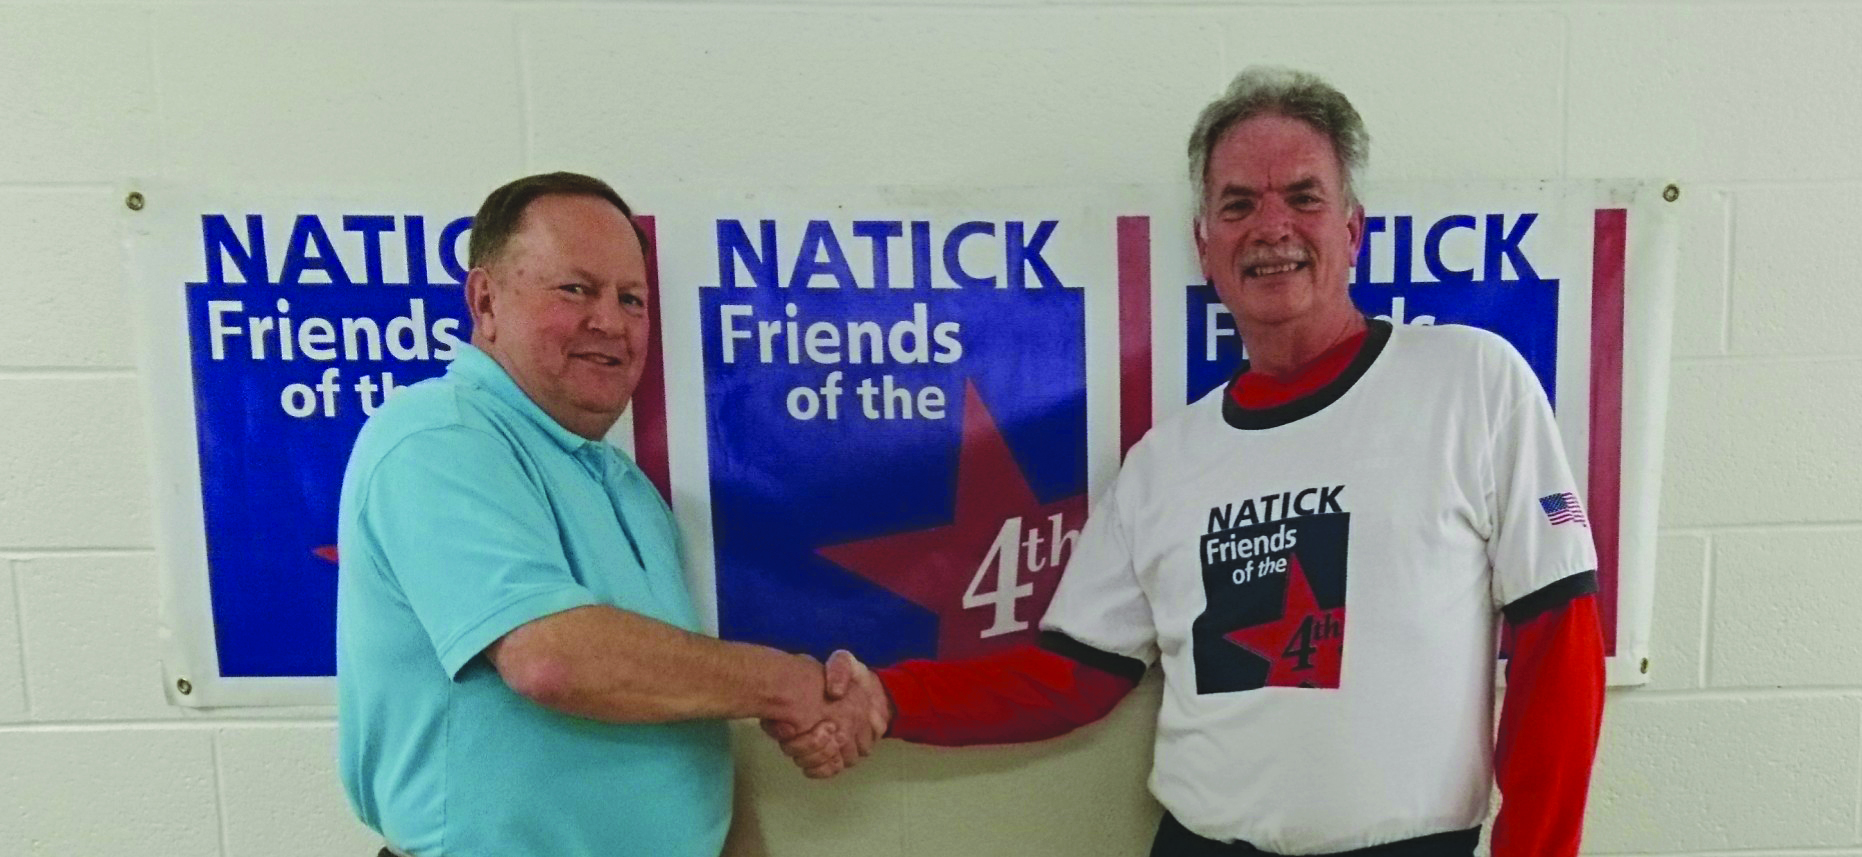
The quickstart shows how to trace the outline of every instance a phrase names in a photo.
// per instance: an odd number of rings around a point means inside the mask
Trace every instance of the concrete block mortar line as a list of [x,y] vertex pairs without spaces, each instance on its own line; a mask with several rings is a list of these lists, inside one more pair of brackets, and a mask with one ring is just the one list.
[[37,381],[52,380],[113,380],[138,378],[140,373],[137,368],[130,366],[113,367],[39,366],[23,367],[0,366],[0,381],[9,380]]
[[165,173],[172,169],[169,147],[165,131],[169,117],[168,111],[162,64],[160,60],[161,34],[154,12],[150,10],[145,17],[144,27],[147,38],[148,63],[151,97],[154,103],[154,111],[149,121],[154,125],[153,133],[149,135],[153,151],[151,160],[159,171]]
[[1560,177],[1566,179],[1570,176],[1569,152],[1572,130],[1571,113],[1572,65],[1571,61],[1573,34],[1573,26],[1568,11],[1561,9],[1560,19],[1561,27],[1561,56],[1562,64],[1559,96],[1561,105],[1561,132]]
[[1217,56],[1218,67],[1217,72],[1217,77],[1221,82],[1219,86],[1225,87],[1227,83],[1226,76],[1233,74],[1240,70],[1233,69],[1230,57],[1231,44],[1230,46],[1229,28],[1219,28],[1217,43],[1218,47]]
[[[1343,10],[1363,9],[1438,10],[1458,10],[1491,5],[1491,0],[1419,0],[1405,3],[1369,2],[1362,0],[1162,0],[1116,0],[1072,2],[1065,0],[945,0],[883,7],[905,9],[1007,11],[1024,10],[1047,11],[1076,9],[1090,11],[1109,10],[1160,10],[1257,9],[1261,8]],[[742,0],[628,0],[624,2],[592,3],[582,0],[508,0],[499,4],[531,9],[623,8],[657,10],[700,8],[727,11],[798,11],[852,7],[875,9],[871,0],[793,0],[777,3],[746,2]],[[1539,10],[1572,6],[1577,0],[1515,0],[1504,8]],[[1670,0],[1674,3],[1706,4],[1749,3],[1753,0]],[[1652,0],[1627,0],[1638,5]]]
[[14,619],[18,666],[24,713],[29,721],[32,716],[32,702],[26,651],[25,626],[23,605],[19,571],[20,560],[9,558],[5,563],[9,585],[12,593],[12,608]]
[[1801,700],[1849,700],[1862,704],[1862,683],[1853,686],[1791,687],[1774,687],[1752,686],[1697,689],[1670,689],[1664,690],[1630,687],[1613,690],[1618,699],[1668,703],[1699,702],[1755,702]]
[[1719,367],[1747,365],[1761,366],[1780,365],[1862,364],[1862,349],[1853,354],[1741,354],[1678,356],[1672,358],[1673,367],[1696,366]]
[[[760,12],[783,12],[856,9],[867,12],[960,11],[996,16],[1031,12],[1096,14],[1111,11],[1200,13],[1212,10],[1255,9],[1315,9],[1333,11],[1402,9],[1411,11],[1461,10],[1489,4],[1492,0],[1428,0],[1408,3],[1366,2],[1362,0],[1179,0],[1160,2],[1145,0],[1068,2],[1061,0],[949,0],[903,4],[876,5],[870,0],[795,0],[766,3],[742,0],[633,0],[591,3],[586,0],[508,0],[498,5],[528,10],[622,9],[647,11]],[[1508,9],[1542,9],[1563,7],[1572,0],[1520,0],[1508,4]]]
[[218,845],[222,857],[231,857],[230,828],[227,807],[227,792],[220,743],[221,732],[215,731],[209,735],[209,743],[212,762],[212,772],[214,779],[216,820],[218,827]]
[[0,191],[9,192],[27,192],[66,193],[74,191],[93,192],[114,191],[117,187],[116,183],[93,181],[53,181],[43,182],[21,181],[0,181]]
[[[1758,178],[1744,179],[1721,176],[1684,181],[1682,185],[1684,193],[1690,188],[1731,190],[1735,191],[1746,190],[1834,188],[1853,188],[1862,187],[1862,176],[1837,175],[1825,178],[1810,179]],[[1839,8],[1853,5],[1854,0],[1833,0]]]
[[1733,313],[1733,294],[1735,285],[1733,275],[1735,271],[1737,196],[1727,192],[1723,225],[1723,244],[1726,252],[1722,274],[1723,282],[1721,329],[1720,334],[1720,350],[1723,355],[1731,355],[1731,336]]
[[197,719],[165,720],[67,721],[44,721],[0,725],[0,734],[19,733],[50,734],[113,733],[134,732],[183,732],[223,730],[231,728],[248,729],[299,729],[308,727],[325,728],[335,725],[335,716],[333,711],[329,717],[309,718],[243,718],[203,716]]
[[1770,848],[1728,851],[1648,852],[1584,852],[1592,857],[1826,857],[1852,857],[1862,853],[1851,846],[1774,849]]
[[1697,685],[1701,688],[1711,687],[1712,619],[1714,584],[1714,535],[1710,533],[1705,536],[1702,575],[1702,595],[1698,650],[1699,654]]
[[1821,522],[1730,523],[1710,523],[1678,528],[1662,528],[1658,532],[1663,535],[1676,535],[1706,537],[1713,534],[1736,535],[1768,533],[1844,533],[1862,529],[1862,520],[1840,520]]
[[512,18],[511,28],[514,45],[514,60],[519,99],[519,114],[522,125],[522,157],[526,173],[535,171],[535,123],[533,113],[534,103],[531,92],[531,79],[527,46],[529,42],[526,26],[526,16],[516,6],[507,9]]
[[0,544],[0,558],[22,561],[51,557],[68,558],[119,558],[129,556],[146,556],[154,553],[153,545],[118,546],[55,547],[24,545],[11,546]]

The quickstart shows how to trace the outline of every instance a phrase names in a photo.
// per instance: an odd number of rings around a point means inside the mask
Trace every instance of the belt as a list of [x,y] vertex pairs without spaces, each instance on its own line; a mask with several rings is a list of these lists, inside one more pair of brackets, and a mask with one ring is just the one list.
[[[1167,811],[1160,822],[1150,857],[1274,857],[1273,853],[1260,850],[1245,842],[1225,842],[1203,838],[1184,827]],[[1328,857],[1471,857],[1479,841],[1480,827],[1442,833],[1338,853]]]

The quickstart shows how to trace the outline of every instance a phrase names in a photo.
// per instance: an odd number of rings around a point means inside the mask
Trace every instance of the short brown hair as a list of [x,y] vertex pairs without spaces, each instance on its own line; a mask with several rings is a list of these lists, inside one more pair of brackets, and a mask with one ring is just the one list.
[[521,225],[523,213],[530,203],[545,195],[566,195],[596,197],[613,204],[629,221],[641,243],[643,252],[651,252],[648,236],[634,220],[632,209],[611,186],[599,179],[577,173],[560,171],[529,176],[512,181],[491,192],[480,206],[474,218],[468,245],[468,268],[479,268],[488,264],[500,254]]

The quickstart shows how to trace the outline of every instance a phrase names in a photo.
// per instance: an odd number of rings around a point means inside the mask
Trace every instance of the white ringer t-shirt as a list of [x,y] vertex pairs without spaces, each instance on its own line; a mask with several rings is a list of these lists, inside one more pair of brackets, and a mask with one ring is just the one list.
[[1491,333],[1461,326],[1395,327],[1375,320],[1356,361],[1327,388],[1277,409],[1242,410],[1220,388],[1149,432],[1132,450],[1113,488],[1097,502],[1042,626],[1111,653],[1162,664],[1166,680],[1150,785],[1157,799],[1192,833],[1287,855],[1328,853],[1476,826],[1485,819],[1490,786],[1497,609],[1598,564],[1551,409],[1531,369],[1509,344]]

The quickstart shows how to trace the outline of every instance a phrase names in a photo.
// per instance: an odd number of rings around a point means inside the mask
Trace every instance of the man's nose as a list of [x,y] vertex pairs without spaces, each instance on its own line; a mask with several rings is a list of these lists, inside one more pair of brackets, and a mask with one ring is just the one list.
[[620,303],[620,297],[616,295],[611,297],[607,296],[593,302],[587,321],[588,328],[592,331],[615,335],[619,335],[625,331],[625,310]]
[[1278,244],[1294,235],[1292,229],[1293,213],[1291,208],[1282,201],[1270,198],[1263,202],[1257,213],[1256,228],[1253,239],[1256,243],[1267,244]]

